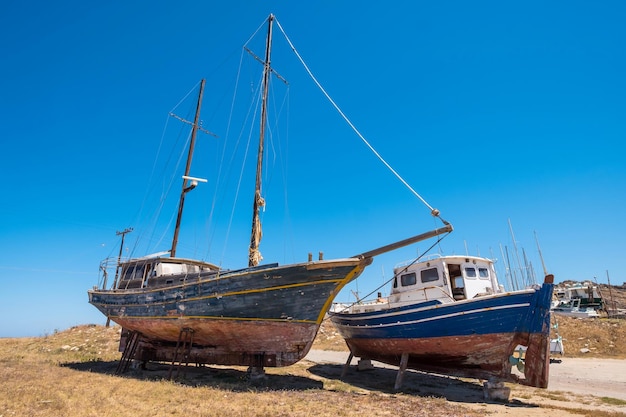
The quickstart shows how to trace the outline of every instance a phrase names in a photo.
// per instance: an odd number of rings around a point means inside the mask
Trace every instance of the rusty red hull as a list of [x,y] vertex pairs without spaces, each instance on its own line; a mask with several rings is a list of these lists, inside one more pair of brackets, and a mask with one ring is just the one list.
[[279,367],[292,365],[305,357],[310,349],[319,327],[316,323],[292,323],[260,321],[206,320],[181,318],[176,320],[118,319],[119,323],[126,328],[141,328],[141,337],[135,358],[144,361],[173,361],[177,344],[163,339],[177,340],[181,329],[193,329],[193,342],[188,358],[191,363],[208,364]]
[[449,375],[485,379],[491,379],[495,377],[501,380],[519,382],[518,378],[511,374],[511,366],[509,362],[509,357],[517,345],[528,343],[528,334],[513,335],[509,334],[490,334],[458,337],[452,336],[438,338],[416,339],[350,339],[346,341],[354,356],[370,359],[393,365],[399,365],[402,353],[409,353],[408,368]]

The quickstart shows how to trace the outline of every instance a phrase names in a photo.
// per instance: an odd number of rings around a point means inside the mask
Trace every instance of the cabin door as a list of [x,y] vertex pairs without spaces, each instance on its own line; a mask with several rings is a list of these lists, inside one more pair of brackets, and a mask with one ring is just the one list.
[[447,264],[448,272],[450,279],[450,286],[452,291],[452,295],[455,300],[461,300],[466,298],[465,285],[464,279],[462,274],[462,270],[460,264]]

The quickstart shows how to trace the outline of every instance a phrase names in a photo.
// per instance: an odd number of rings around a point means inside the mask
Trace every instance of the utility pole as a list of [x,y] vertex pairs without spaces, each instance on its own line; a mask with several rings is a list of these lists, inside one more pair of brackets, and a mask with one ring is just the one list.
[[[122,231],[116,231],[116,235],[119,236],[121,235],[121,242],[117,261],[115,279],[114,277],[113,290],[117,287],[121,261],[123,250],[124,245],[125,235],[133,231],[133,228],[127,228]],[[107,317],[106,327],[109,327],[110,322],[110,318]]]
[[116,275],[115,273],[114,283],[112,288],[114,289],[116,288],[120,270],[120,266],[123,249],[125,237],[125,235],[133,231],[133,228],[128,228],[121,231],[116,231],[116,235],[118,236],[122,235],[121,242],[118,257],[116,269]]

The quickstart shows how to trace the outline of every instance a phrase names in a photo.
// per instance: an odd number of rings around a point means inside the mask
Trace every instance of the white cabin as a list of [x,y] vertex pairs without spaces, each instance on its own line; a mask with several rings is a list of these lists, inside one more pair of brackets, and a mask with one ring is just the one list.
[[351,313],[356,313],[383,310],[392,307],[397,307],[435,300],[445,303],[450,303],[503,292],[505,290],[498,282],[493,262],[486,258],[471,256],[437,256],[417,263],[406,262],[395,267],[391,293],[387,299],[378,299],[374,301],[355,304],[349,309]]

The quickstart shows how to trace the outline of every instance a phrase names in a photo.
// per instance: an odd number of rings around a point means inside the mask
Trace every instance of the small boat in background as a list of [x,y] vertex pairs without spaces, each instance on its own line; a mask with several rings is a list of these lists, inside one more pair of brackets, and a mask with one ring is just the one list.
[[[469,256],[436,256],[431,259],[410,262],[395,268],[390,296],[369,302],[358,302],[343,310],[335,309],[330,314],[330,318],[346,342],[351,352],[347,366],[353,357],[400,366],[396,387],[400,386],[403,373],[407,368],[455,376],[478,378],[498,382],[511,381],[542,388],[548,387],[550,355],[550,306],[553,288],[553,275],[547,275],[543,285],[507,293],[498,282],[493,262],[485,258]],[[510,372],[515,364],[523,377]],[[515,353],[521,351],[525,352],[523,358]]]
[[552,310],[555,314],[564,316],[580,318],[596,318],[600,317],[598,310],[603,310],[605,306],[604,300],[597,286],[588,281],[584,283],[578,283],[571,281],[566,281],[555,287],[552,305]]
[[561,301],[551,309],[554,314],[565,316],[579,318],[599,318],[600,316],[597,310],[591,307],[581,307],[581,299],[572,299],[568,301]]
[[566,304],[573,300],[578,300],[578,308],[591,308],[596,310],[600,310],[604,309],[605,305],[604,299],[598,286],[589,281],[581,283],[573,281],[565,281],[556,286],[554,290],[554,295],[558,304]]

